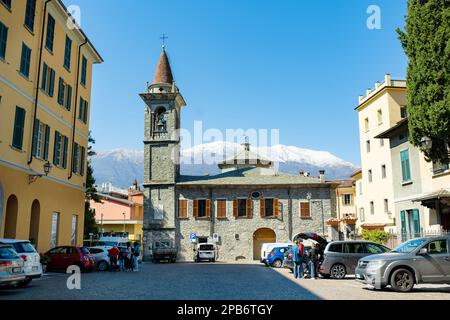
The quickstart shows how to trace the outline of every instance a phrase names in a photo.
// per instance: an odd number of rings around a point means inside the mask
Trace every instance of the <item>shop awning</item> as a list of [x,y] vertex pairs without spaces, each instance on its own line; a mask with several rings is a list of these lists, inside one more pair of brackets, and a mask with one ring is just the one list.
[[423,195],[414,199],[411,200],[414,202],[420,202],[430,200],[436,200],[444,198],[450,198],[450,190],[448,189],[440,189],[440,190]]

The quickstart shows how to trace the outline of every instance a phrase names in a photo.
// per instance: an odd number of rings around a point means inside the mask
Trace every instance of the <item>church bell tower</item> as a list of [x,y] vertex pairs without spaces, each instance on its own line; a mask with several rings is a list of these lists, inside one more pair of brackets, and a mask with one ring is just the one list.
[[180,171],[179,159],[180,155],[180,140],[179,133],[181,108],[186,104],[175,83],[166,51],[163,47],[152,83],[147,85],[147,91],[139,95],[145,103],[144,162],[144,196],[143,249],[144,259],[148,260],[151,256],[153,247],[162,242],[174,245],[176,232],[175,217],[176,206],[175,187]]

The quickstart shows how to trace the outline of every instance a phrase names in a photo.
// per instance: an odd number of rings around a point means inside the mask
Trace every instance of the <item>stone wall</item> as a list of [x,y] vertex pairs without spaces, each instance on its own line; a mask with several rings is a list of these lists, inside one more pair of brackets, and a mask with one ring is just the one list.
[[[212,242],[212,233],[218,233],[220,237],[218,248],[219,260],[226,261],[234,261],[238,259],[253,260],[253,240],[255,231],[261,228],[268,228],[274,231],[277,242],[289,242],[297,234],[301,232],[316,232],[320,234],[328,232],[327,226],[322,227],[327,219],[336,216],[335,191],[329,188],[294,188],[289,191],[287,188],[258,188],[254,187],[240,188],[189,188],[177,186],[176,198],[188,199],[188,219],[176,219],[177,243],[179,250],[179,261],[193,261],[193,245],[189,240],[189,234],[193,232],[199,237],[208,237],[208,242]],[[264,198],[279,198],[279,213],[278,218],[265,218],[260,216],[260,200],[253,200],[253,218],[233,218],[233,198],[248,198],[252,191],[261,191]],[[193,199],[211,199],[211,219],[207,220],[193,217]],[[216,219],[216,199],[227,199],[227,219]],[[311,193],[311,218],[305,219],[300,217],[300,201],[308,202],[307,193]],[[323,206],[323,219],[322,216],[322,204]]]

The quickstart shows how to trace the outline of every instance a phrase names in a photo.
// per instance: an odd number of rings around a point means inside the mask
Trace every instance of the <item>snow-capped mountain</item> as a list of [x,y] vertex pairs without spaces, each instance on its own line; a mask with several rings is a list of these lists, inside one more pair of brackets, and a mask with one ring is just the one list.
[[[263,158],[272,160],[276,170],[297,175],[300,171],[309,172],[313,175],[317,175],[320,169],[326,170],[326,179],[339,179],[348,178],[357,167],[351,163],[343,160],[328,152],[306,149],[293,146],[277,145],[268,147],[251,147],[251,151],[258,154]],[[143,150],[113,149],[115,150],[101,151],[91,159],[97,184],[111,182],[118,187],[128,187],[135,178],[141,183],[143,178],[143,162],[144,154]],[[181,173],[187,175],[203,175],[208,174],[212,175],[220,173],[217,163],[230,158],[244,150],[242,145],[229,142],[218,141],[199,145],[181,150]]]

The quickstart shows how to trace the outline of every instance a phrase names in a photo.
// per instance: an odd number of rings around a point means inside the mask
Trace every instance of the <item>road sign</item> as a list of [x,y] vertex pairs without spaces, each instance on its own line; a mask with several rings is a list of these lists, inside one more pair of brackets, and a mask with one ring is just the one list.
[[215,243],[219,242],[219,234],[218,233],[214,233],[213,236],[213,240]]
[[197,241],[197,237],[196,233],[190,233],[189,238],[191,242],[195,242]]

